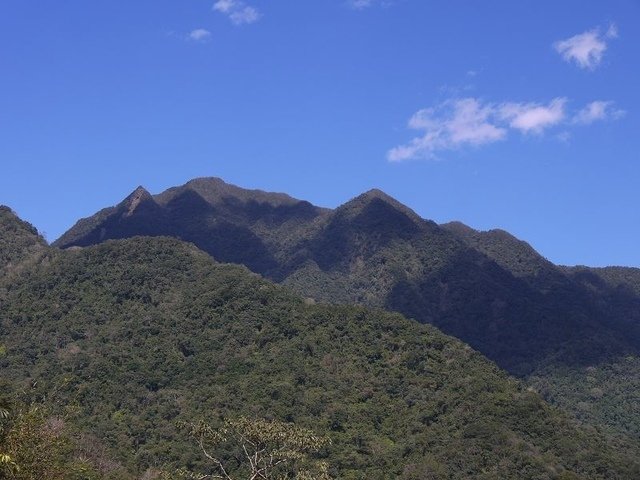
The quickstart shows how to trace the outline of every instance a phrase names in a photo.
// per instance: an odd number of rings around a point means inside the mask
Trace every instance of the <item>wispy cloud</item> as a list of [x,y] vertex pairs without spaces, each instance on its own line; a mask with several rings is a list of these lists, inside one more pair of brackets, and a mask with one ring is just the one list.
[[211,32],[205,29],[201,28],[197,29],[195,29],[190,32],[187,36],[188,39],[193,41],[200,42],[204,42],[209,40],[211,36]]
[[255,7],[247,5],[241,0],[217,0],[213,6],[213,10],[224,14],[236,25],[249,24],[254,23],[260,19],[261,15],[259,11]]
[[351,8],[355,10],[363,10],[369,7],[376,5],[383,7],[388,7],[393,5],[397,0],[346,0],[346,5]]
[[618,31],[615,24],[610,24],[606,32],[602,33],[600,28],[593,29],[564,40],[557,41],[553,45],[556,50],[563,58],[566,62],[575,62],[580,68],[592,70],[598,67],[608,46],[607,41],[618,37]]
[[546,129],[559,123],[564,119],[566,98],[555,98],[547,106],[534,103],[506,103],[501,105],[497,110],[499,117],[504,120],[508,121],[510,127],[525,133],[535,133],[540,134]]
[[615,120],[622,117],[627,113],[623,110],[614,108],[612,101],[593,101],[580,110],[573,118],[573,123],[578,124],[587,125],[598,121],[611,120]]
[[237,0],[219,0],[213,5],[213,9],[223,13],[228,13],[234,9],[238,3]]
[[[394,162],[420,158],[435,158],[438,152],[466,147],[477,147],[506,139],[510,131],[517,131],[523,134],[543,135],[546,130],[559,126],[584,125],[592,123],[597,120],[620,118],[625,112],[612,108],[612,102],[594,101],[573,114],[567,113],[567,99],[558,97],[545,104],[533,102],[516,103],[518,102],[487,103],[477,98],[464,98],[450,99],[434,107],[420,110],[411,117],[407,127],[422,133],[406,144],[395,147],[388,151],[387,156],[388,160]],[[555,136],[567,142],[570,137],[570,133],[566,129]]]
[[424,132],[421,136],[413,139],[410,143],[393,148],[388,153],[388,159],[395,162],[422,157],[432,157],[436,151],[451,149],[466,145],[480,145],[497,141],[503,139],[507,133],[506,129],[493,124],[490,119],[493,115],[493,108],[489,105],[483,105],[476,98],[467,98],[446,101],[434,108],[424,109],[419,111],[411,117],[408,124],[409,128]]

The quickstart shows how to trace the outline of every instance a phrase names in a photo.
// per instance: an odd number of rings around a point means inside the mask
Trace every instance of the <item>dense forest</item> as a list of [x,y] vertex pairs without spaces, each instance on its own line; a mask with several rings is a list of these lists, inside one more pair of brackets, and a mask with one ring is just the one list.
[[[299,296],[239,266],[221,264],[194,245],[167,237],[112,240],[90,247],[61,250],[47,247],[32,228],[3,208],[0,241],[3,247],[0,285],[1,367],[11,400],[1,435],[14,433],[21,412],[41,411],[31,424],[37,432],[51,432],[51,425],[59,425],[53,458],[81,478],[156,478],[180,468],[212,474],[215,470],[180,425],[204,422],[216,430],[243,418],[295,426],[328,439],[314,454],[331,478],[353,479],[494,478],[637,478],[640,474],[637,444],[627,438],[612,436],[606,429],[584,425],[542,399],[535,391],[508,375],[480,353],[435,328],[380,309],[322,304]],[[233,463],[232,452],[222,449],[219,455]]]
[[640,344],[640,268],[613,268],[563,267],[552,264],[526,243],[501,230],[481,232],[457,222],[441,225],[421,218],[415,212],[377,189],[367,192],[333,210],[320,208],[285,195],[242,189],[213,178],[201,178],[154,196],[140,187],[124,201],[80,222],[53,244],[63,248],[92,245],[111,238],[127,238],[137,235],[166,235],[190,241],[219,261],[238,263],[315,301],[342,304],[360,304],[396,311],[419,322],[434,325],[446,333],[459,338],[541,393],[546,399],[569,410],[584,422],[606,428],[639,441],[640,418],[629,405],[640,405],[640,370],[632,366],[638,363]]

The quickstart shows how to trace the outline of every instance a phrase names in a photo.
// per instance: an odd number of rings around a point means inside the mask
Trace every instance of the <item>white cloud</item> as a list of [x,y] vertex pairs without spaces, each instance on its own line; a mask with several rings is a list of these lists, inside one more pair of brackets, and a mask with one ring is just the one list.
[[609,101],[593,101],[580,110],[573,118],[573,123],[587,125],[597,121],[610,120],[618,119],[625,115],[626,111],[613,108],[613,102]]
[[393,161],[400,161],[415,158],[426,158],[433,157],[435,151],[455,148],[466,145],[472,145],[476,146],[497,141],[505,137],[507,132],[504,128],[497,126],[489,120],[493,113],[491,106],[483,105],[475,98],[466,98],[447,101],[436,107],[422,110],[413,115],[408,124],[411,129],[423,131],[423,135],[415,138],[408,144],[391,149],[388,153],[388,160]]
[[228,13],[232,11],[238,7],[238,0],[218,0],[213,6],[214,10],[224,13]]
[[211,32],[205,29],[199,28],[201,29],[196,29],[191,31],[188,35],[188,39],[195,41],[202,42],[209,40],[211,36]]
[[260,13],[254,7],[246,6],[231,13],[229,17],[233,23],[237,25],[246,24],[250,24],[256,22],[260,17]]
[[474,97],[455,101],[453,108],[453,115],[446,124],[449,141],[454,145],[458,145],[466,143],[478,145],[495,141],[503,138],[506,133],[504,129],[497,127],[488,121],[492,111],[491,106],[482,106]]
[[254,23],[260,19],[261,15],[259,11],[255,8],[247,5],[241,0],[218,0],[213,6],[213,10],[221,13],[227,15],[231,22],[236,25],[249,24]]
[[607,40],[617,38],[618,34],[617,28],[615,24],[611,24],[603,35],[598,27],[564,40],[555,42],[553,46],[556,50],[563,58],[567,62],[575,62],[580,68],[593,70],[601,63],[603,55],[607,48]]
[[532,102],[505,102],[498,104],[484,102],[476,97],[450,99],[434,107],[420,110],[411,117],[408,123],[410,129],[422,132],[406,144],[393,148],[387,152],[388,160],[394,162],[420,158],[435,158],[437,152],[467,147],[477,147],[506,139],[510,131],[516,131],[526,135],[532,133],[541,135],[555,127],[563,127],[563,130],[554,134],[555,138],[566,143],[572,137],[567,127],[590,124],[597,120],[616,119],[624,115],[624,111],[613,108],[613,102],[593,101],[580,111],[567,113],[567,99],[559,97],[552,100],[547,104]]
[[525,133],[542,133],[545,129],[560,123],[565,117],[565,111],[566,98],[556,98],[546,106],[534,103],[506,103],[501,105],[498,110],[499,116],[504,120],[508,121],[510,127]]

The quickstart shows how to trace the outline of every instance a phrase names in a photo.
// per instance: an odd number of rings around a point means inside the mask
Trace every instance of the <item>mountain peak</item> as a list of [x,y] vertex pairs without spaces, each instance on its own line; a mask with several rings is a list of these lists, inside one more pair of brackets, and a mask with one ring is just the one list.
[[122,207],[126,210],[124,214],[125,217],[131,216],[140,205],[144,203],[151,202],[155,203],[152,195],[142,186],[138,186],[120,205]]
[[200,184],[219,185],[221,186],[224,185],[230,185],[220,177],[210,176],[206,177],[196,177],[186,182],[187,183],[184,185],[193,186]]
[[392,199],[392,197],[391,197],[383,191],[377,188],[373,188],[361,194],[363,197],[376,198],[385,198]]
[[144,187],[140,185],[127,197],[126,197],[125,201],[134,198],[151,197],[151,195]]
[[459,221],[453,221],[439,225],[443,228],[459,236],[467,239],[471,237],[479,232],[471,227]]
[[358,200],[359,199],[365,201],[370,201],[376,199],[382,200],[388,203],[392,204],[403,205],[399,201],[394,198],[383,191],[377,188],[373,188],[357,196],[354,200]]
[[393,210],[405,217],[411,220],[411,222],[417,225],[423,225],[427,222],[410,208],[403,204],[380,189],[375,188],[367,191],[361,194],[342,205],[335,211],[345,214],[349,217],[360,214],[365,209],[370,210],[374,204],[386,205],[385,210]]
[[170,202],[177,196],[188,190],[194,191],[212,206],[234,202],[239,202],[243,204],[254,202],[271,205],[275,207],[283,205],[293,205],[301,202],[300,201],[284,193],[268,192],[257,189],[245,189],[229,183],[218,177],[199,177],[191,180],[181,186],[171,188],[153,197],[161,205],[166,205]]

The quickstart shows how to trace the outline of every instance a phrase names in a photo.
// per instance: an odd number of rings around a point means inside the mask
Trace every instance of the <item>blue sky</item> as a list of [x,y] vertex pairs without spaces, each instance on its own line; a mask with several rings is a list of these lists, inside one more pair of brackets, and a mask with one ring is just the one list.
[[53,240],[76,221],[120,200],[141,183],[154,194],[197,176],[219,176],[240,186],[284,192],[331,208],[370,188],[379,187],[426,217],[441,222],[460,220],[478,229],[503,228],[526,240],[555,263],[640,266],[640,119],[640,2],[632,0],[593,1],[495,1],[491,2],[404,0],[167,0],[103,1],[3,0],[0,5],[0,202],[9,205]]

